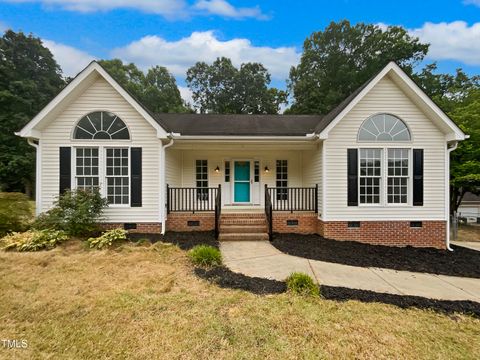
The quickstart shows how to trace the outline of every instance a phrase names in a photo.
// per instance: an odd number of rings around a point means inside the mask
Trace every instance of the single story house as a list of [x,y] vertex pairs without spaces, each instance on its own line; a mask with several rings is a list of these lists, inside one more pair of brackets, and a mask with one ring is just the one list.
[[468,191],[464,196],[459,207],[457,212],[459,217],[463,219],[468,223],[480,223],[480,196],[474,194]]
[[81,72],[36,116],[18,134],[36,148],[36,195],[37,213],[48,211],[57,196],[67,189],[89,189],[97,186],[109,202],[104,221],[105,228],[120,226],[138,232],[215,230],[221,239],[264,239],[276,232],[301,233],[317,233],[327,238],[385,245],[449,248],[449,154],[466,135],[393,61],[326,115],[225,115],[203,114],[154,114],[119,85],[95,60]]

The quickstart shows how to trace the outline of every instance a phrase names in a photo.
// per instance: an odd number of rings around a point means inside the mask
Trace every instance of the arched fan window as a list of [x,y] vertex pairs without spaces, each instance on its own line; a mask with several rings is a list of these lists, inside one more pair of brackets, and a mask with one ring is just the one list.
[[130,139],[130,135],[127,126],[119,117],[112,113],[104,111],[96,111],[98,112],[93,112],[85,116],[79,120],[75,128],[73,136],[74,139],[93,140],[126,140]]
[[401,119],[389,114],[377,114],[364,121],[359,131],[358,136],[359,141],[375,141],[379,142],[398,141],[407,141],[411,140],[410,132],[405,123]]

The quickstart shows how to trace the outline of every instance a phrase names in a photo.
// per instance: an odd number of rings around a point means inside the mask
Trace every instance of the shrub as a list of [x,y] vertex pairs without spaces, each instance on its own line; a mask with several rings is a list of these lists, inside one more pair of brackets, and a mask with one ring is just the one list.
[[55,247],[60,243],[65,241],[69,238],[63,231],[47,230],[42,230],[38,231],[29,231],[21,233],[15,232],[4,237],[0,241],[0,247],[5,250],[28,251],[36,251],[44,249],[51,249]]
[[28,198],[25,194],[19,193],[0,193],[0,238],[10,232],[17,232],[26,230],[30,221],[33,219],[33,212]]
[[94,248],[101,249],[111,246],[115,242],[119,241],[123,241],[127,239],[127,231],[123,229],[117,228],[119,229],[115,229],[109,230],[104,232],[101,236],[93,238],[93,237],[88,239],[87,242],[90,248]]
[[51,229],[62,230],[72,236],[87,236],[98,230],[98,224],[101,218],[102,213],[107,205],[107,200],[101,196],[98,190],[78,190],[68,191],[58,197],[52,209],[38,217],[34,224],[35,229]]
[[218,266],[222,264],[222,258],[220,250],[214,247],[206,245],[197,245],[190,250],[188,254],[191,259],[195,265],[210,267],[211,266]]
[[302,295],[317,296],[319,295],[319,287],[310,276],[304,273],[298,272],[294,272],[286,279],[287,289],[293,293]]

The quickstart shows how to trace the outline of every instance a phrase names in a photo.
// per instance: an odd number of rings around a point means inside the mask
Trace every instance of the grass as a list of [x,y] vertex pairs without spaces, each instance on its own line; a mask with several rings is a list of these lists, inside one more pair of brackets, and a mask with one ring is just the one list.
[[458,237],[457,241],[480,241],[480,225],[460,225],[458,229]]
[[158,243],[154,245],[123,244],[113,250],[90,250],[81,242],[72,240],[51,251],[34,253],[0,253],[0,339],[27,339],[29,348],[10,350],[0,347],[0,359],[54,358],[59,359],[144,359],[148,358],[189,359],[244,359],[345,358],[476,359],[480,358],[480,320],[464,315],[447,316],[430,311],[411,309],[406,310],[383,304],[368,304],[352,301],[342,303],[318,298],[292,296],[288,294],[261,296],[238,290],[221,289],[194,276],[186,253],[174,246]]

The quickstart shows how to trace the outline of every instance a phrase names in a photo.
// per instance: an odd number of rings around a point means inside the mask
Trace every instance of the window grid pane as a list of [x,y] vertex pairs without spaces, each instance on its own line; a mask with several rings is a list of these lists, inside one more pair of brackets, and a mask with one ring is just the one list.
[[387,201],[391,204],[406,204],[408,201],[408,189],[409,167],[409,149],[388,149],[388,172]]
[[76,148],[75,161],[76,185],[76,189],[88,190],[99,189],[99,152],[98,148]]
[[230,182],[230,161],[225,161],[225,182]]
[[360,149],[360,168],[359,195],[361,204],[380,204],[381,175],[381,149]]
[[197,199],[200,200],[208,201],[208,160],[196,160],[196,179],[197,195]]
[[259,161],[255,161],[254,164],[254,182],[259,182],[260,170],[260,166]]
[[287,200],[288,198],[288,160],[276,160],[276,174],[277,200]]
[[108,148],[106,151],[106,173],[107,199],[110,204],[129,204],[129,191],[130,187],[129,180],[129,149],[125,148]]

